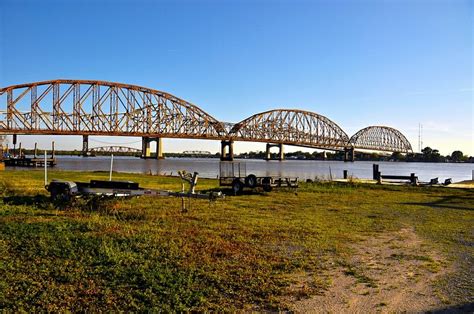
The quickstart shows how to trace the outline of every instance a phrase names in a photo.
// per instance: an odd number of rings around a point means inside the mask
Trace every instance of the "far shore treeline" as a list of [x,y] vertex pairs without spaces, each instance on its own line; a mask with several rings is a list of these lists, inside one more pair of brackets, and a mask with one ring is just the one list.
[[[391,153],[359,152],[355,152],[355,159],[361,161],[395,161],[418,162],[437,162],[474,163],[474,156],[470,156],[464,155],[462,151],[457,150],[448,155],[441,155],[437,149],[433,149],[429,147],[425,147],[421,153],[410,153],[406,154],[398,153]],[[294,160],[344,160],[344,152],[317,152],[319,151],[309,152],[298,151],[285,153],[285,159]],[[178,158],[220,158],[220,153],[210,154],[190,154],[169,152],[164,154],[165,157]],[[252,151],[239,154],[235,154],[234,157],[239,159],[266,159],[266,151]],[[79,150],[68,151],[62,150],[58,150],[54,154],[65,156],[79,156],[83,153]],[[130,152],[126,153],[113,153],[117,156],[141,157],[139,153]],[[23,149],[22,152],[25,155],[33,155],[35,151],[28,149]],[[109,156],[111,153],[99,152],[95,152],[93,156]],[[276,154],[271,154],[273,158],[277,158]]]

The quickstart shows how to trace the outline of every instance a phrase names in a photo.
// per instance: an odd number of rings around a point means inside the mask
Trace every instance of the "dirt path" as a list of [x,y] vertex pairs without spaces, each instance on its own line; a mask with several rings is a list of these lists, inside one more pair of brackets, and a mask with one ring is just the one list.
[[[353,246],[354,252],[345,264],[329,273],[330,286],[324,294],[292,302],[292,308],[295,312],[308,313],[355,313],[380,312],[384,313],[403,312],[423,312],[442,307],[442,302],[439,295],[433,287],[433,281],[446,272],[445,263],[440,255],[427,247],[412,229],[403,229],[395,233],[385,234],[367,239]],[[297,283],[293,288],[298,289]],[[303,282],[298,283],[304,286]]]

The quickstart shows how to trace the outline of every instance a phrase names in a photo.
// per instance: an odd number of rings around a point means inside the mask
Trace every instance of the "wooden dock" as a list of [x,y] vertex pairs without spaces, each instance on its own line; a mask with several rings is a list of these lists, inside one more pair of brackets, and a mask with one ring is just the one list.
[[[5,166],[27,167],[43,167],[45,162],[45,158],[38,158],[32,157],[34,158],[21,157],[23,158],[10,158],[4,159]],[[56,158],[47,158],[46,161],[47,165],[51,167],[55,165],[56,165]]]

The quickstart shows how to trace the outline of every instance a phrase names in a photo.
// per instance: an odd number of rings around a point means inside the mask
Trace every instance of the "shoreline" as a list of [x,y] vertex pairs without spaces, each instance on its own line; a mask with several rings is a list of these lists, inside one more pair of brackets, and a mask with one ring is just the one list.
[[[410,183],[398,181],[388,181],[386,180],[379,184],[376,180],[365,178],[359,178],[353,177],[348,179],[337,178],[331,179],[322,179],[307,181],[309,180],[300,180],[300,183],[329,183],[333,182],[340,183],[371,184],[399,186],[411,186]],[[429,182],[419,182],[418,187],[436,187],[451,188],[474,189],[474,180],[461,180],[463,181],[454,182],[448,185],[438,184],[429,184]],[[170,178],[179,178],[179,175],[172,172],[169,174],[154,174],[150,172],[141,173],[139,172],[134,172],[112,171],[113,174],[120,175],[133,175],[157,177]],[[77,170],[55,169],[49,167],[47,172],[67,172],[80,173],[103,174],[109,175],[109,171],[103,170]],[[0,171],[0,175],[3,172],[10,172],[30,170],[31,171],[39,171],[43,172],[44,168],[41,167],[20,169],[8,169],[8,167],[4,170]],[[200,179],[211,180],[218,180],[220,177],[205,177],[199,176]]]

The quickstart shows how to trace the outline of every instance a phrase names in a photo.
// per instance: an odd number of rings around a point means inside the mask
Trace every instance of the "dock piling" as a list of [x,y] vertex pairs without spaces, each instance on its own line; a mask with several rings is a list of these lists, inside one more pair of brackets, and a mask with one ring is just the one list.
[[373,180],[377,180],[378,181],[380,180],[380,176],[379,165],[377,164],[373,164]]
[[13,145],[13,156],[16,156],[16,150],[17,138],[17,134],[13,134],[13,141],[12,139]]
[[[45,149],[44,154],[44,183],[46,187],[48,182],[47,175],[47,163],[48,165],[47,156],[47,152]],[[35,153],[36,155],[36,152]]]

